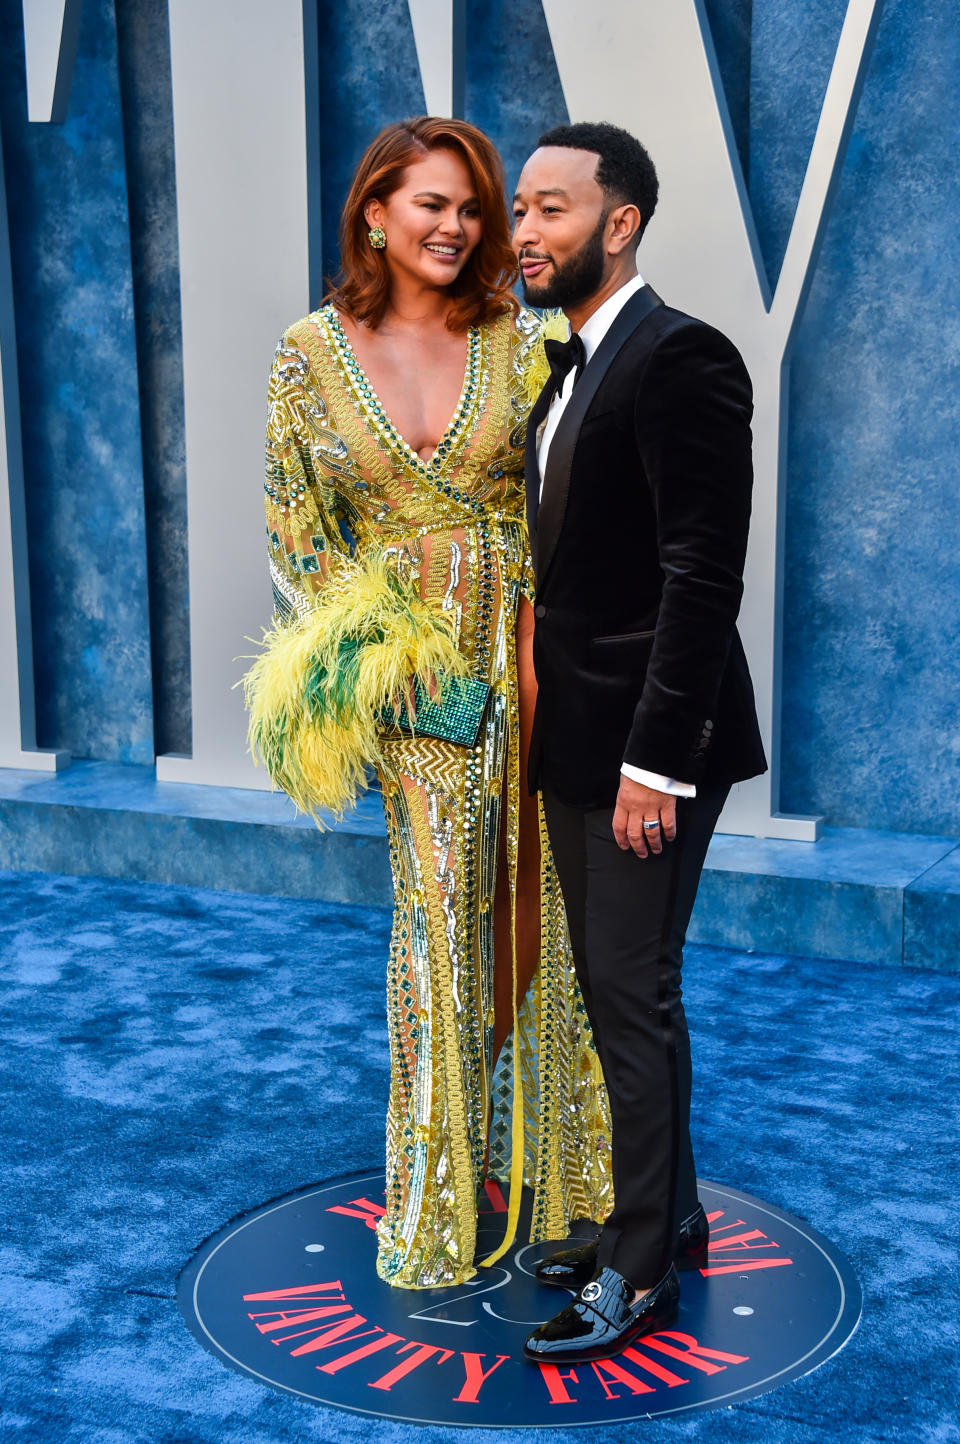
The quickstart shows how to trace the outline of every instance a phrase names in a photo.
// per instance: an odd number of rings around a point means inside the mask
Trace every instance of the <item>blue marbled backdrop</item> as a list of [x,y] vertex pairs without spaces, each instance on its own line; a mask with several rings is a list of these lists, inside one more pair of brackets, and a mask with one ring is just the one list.
[[67,122],[60,126],[27,123],[20,6],[0,7],[0,107],[9,205],[21,392],[37,699],[37,733],[40,746],[65,748],[82,757],[147,762],[153,758],[154,740],[140,419],[126,178],[112,0],[87,0],[83,17]]
[[956,162],[960,137],[960,32],[955,7],[932,0],[888,0],[792,367],[786,536],[783,803],[786,810],[817,811],[842,824],[944,833],[960,832],[958,661],[960,657],[960,502],[958,498],[958,422],[960,418],[960,171]]
[[182,349],[171,83],[166,0],[116,0],[119,69],[126,155],[143,456],[156,752],[191,752],[188,574]]
[[749,181],[750,147],[752,23],[754,0],[703,0],[703,9],[716,53],[737,148],[745,178]]
[[845,0],[804,0],[804,4],[786,4],[781,0],[753,0],[749,76],[749,188],[760,244],[772,291],[777,281],[846,8]]
[[467,0],[468,44],[466,74],[466,117],[491,135],[503,157],[509,196],[513,193],[522,166],[539,138],[546,129],[569,120],[540,0]]
[[[796,350],[791,380],[787,505],[782,806],[822,814],[832,823],[952,834],[960,830],[955,682],[960,606],[956,470],[960,184],[956,168],[960,34],[951,7],[934,0],[888,0]],[[165,0],[89,0],[66,126],[26,126],[18,6],[7,6],[0,24],[0,116],[10,193],[32,543],[31,558],[41,740],[88,757],[145,760],[154,747],[182,749],[189,735],[179,338]],[[844,10],[844,0],[704,0],[768,271],[777,276]],[[319,5],[324,259],[335,270],[337,214],[355,161],[380,124],[424,106],[406,0],[353,0],[346,6]],[[539,0],[468,0],[467,115],[492,133],[504,155],[510,184],[540,130],[566,116]]]
[[331,277],[338,267],[338,224],[340,211],[355,167],[365,149],[381,127],[391,121],[424,112],[424,99],[407,5],[400,0],[353,0],[347,5],[319,4],[318,12],[319,71],[324,272]]

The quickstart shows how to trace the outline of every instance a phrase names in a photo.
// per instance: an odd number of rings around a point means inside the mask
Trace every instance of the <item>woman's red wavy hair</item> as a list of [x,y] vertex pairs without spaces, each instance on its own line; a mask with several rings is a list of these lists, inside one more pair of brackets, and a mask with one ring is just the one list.
[[345,204],[340,229],[341,271],[326,297],[354,318],[376,328],[385,313],[389,290],[389,272],[384,252],[371,248],[363,209],[374,198],[384,201],[401,186],[406,168],[432,150],[447,149],[461,154],[470,172],[480,205],[481,237],[467,264],[448,289],[453,303],[446,323],[451,330],[460,331],[518,309],[511,290],[519,271],[510,243],[510,232],[504,197],[504,174],[500,157],[489,139],[476,127],[462,120],[419,116],[387,127],[373,140],[360,161]]

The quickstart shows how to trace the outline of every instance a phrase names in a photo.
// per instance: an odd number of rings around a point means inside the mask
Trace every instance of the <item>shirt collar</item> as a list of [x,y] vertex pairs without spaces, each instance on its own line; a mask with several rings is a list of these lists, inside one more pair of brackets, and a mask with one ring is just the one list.
[[642,288],[645,283],[639,272],[615,292],[589,317],[580,330],[579,334],[585,348],[586,362],[590,360],[619,313],[630,297]]

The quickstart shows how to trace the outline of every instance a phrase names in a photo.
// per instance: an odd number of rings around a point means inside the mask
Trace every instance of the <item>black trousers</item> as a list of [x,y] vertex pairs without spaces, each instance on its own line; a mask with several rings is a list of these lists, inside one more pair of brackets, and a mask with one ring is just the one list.
[[682,1000],[681,979],[683,947],[708,845],[729,790],[727,784],[698,787],[697,798],[677,800],[677,839],[644,860],[618,847],[612,832],[613,809],[581,811],[568,807],[544,788],[546,823],[565,902],[576,969],[607,1086],[612,1114],[612,1170],[616,1204],[600,1235],[599,1261],[616,1269],[638,1289],[653,1286],[670,1267],[681,1222],[697,1209],[696,1173],[689,1131],[691,1068],[689,1037]]

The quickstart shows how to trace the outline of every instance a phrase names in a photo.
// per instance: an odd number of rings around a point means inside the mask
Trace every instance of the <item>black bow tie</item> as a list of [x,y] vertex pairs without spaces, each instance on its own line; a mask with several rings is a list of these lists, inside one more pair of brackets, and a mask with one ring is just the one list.
[[584,369],[586,362],[585,347],[579,334],[574,332],[566,342],[546,338],[544,345],[545,352],[558,393],[569,371],[575,367],[575,385]]

